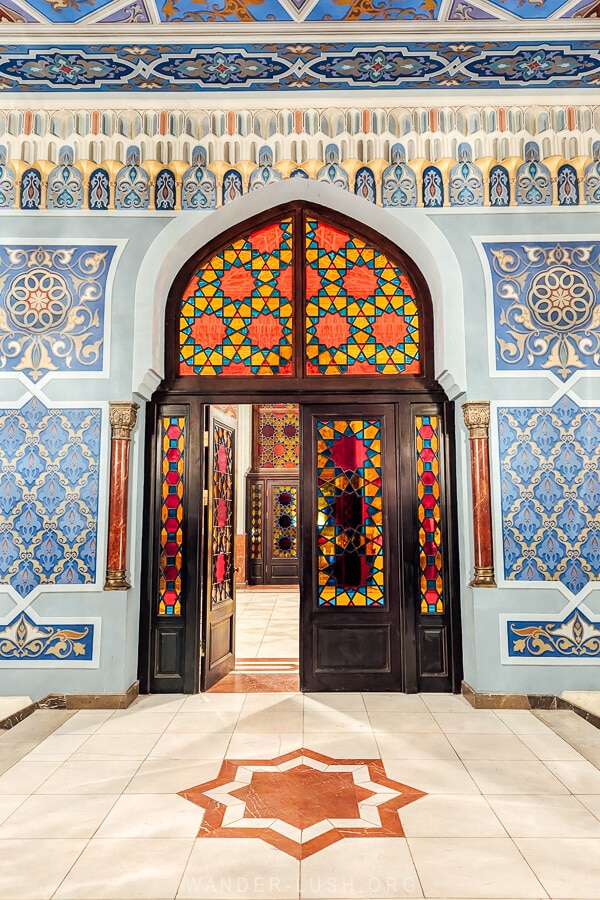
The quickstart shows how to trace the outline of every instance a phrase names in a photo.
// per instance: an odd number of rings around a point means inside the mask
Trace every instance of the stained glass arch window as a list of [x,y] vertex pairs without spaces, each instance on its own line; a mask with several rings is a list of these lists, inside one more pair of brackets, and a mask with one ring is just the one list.
[[250,220],[223,235],[185,265],[171,291],[167,321],[168,373],[171,380],[243,377],[305,379],[336,376],[386,376],[416,379],[421,389],[432,379],[432,327],[431,302],[426,283],[414,263],[394,245],[355,222],[333,216],[327,211],[298,204],[273,210],[269,218]]

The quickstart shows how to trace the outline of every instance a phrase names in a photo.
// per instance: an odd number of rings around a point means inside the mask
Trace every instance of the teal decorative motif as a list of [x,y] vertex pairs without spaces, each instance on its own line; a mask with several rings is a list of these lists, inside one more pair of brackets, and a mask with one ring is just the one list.
[[0,373],[22,373],[34,383],[50,372],[92,372],[103,371],[104,315],[108,274],[115,251],[115,246],[51,246],[3,245],[0,249]]
[[539,148],[535,142],[528,142],[525,146],[525,162],[517,169],[516,178],[516,191],[517,203],[521,205],[551,205],[552,199],[551,177],[549,170],[540,160]]
[[139,148],[131,147],[127,150],[126,165],[117,173],[116,182],[116,209],[148,209],[150,194],[149,175],[140,165],[141,160]]
[[251,173],[249,187],[249,192],[267,185],[281,180],[281,174],[273,167],[273,152],[268,146],[264,146],[259,150],[258,167]]
[[471,147],[467,144],[462,142],[458,148],[458,164],[451,169],[449,176],[449,193],[451,206],[483,206],[483,178],[481,170],[473,163]]
[[217,192],[215,175],[208,169],[206,151],[198,145],[192,152],[192,165],[184,174],[182,180],[182,209],[213,209],[216,205]]
[[564,382],[579,370],[600,371],[600,243],[562,242],[527,243],[484,242],[483,246],[490,269],[493,296],[496,349],[496,366],[499,371],[548,371]]
[[552,407],[525,407],[501,408],[498,412],[498,428],[501,474],[501,497],[503,524],[504,571],[506,579],[517,581],[558,581],[573,594],[579,593],[589,582],[600,580],[600,407],[582,408],[565,395]]
[[48,409],[34,396],[20,410],[0,409],[0,583],[11,585],[24,598],[39,585],[78,585],[95,582],[96,568],[101,410],[96,408]]
[[52,170],[48,178],[47,193],[47,208],[52,209],[81,208],[83,199],[83,180],[81,172],[74,165],[74,155],[71,147],[62,147],[59,156],[59,166]]
[[88,661],[92,659],[94,631],[94,624],[70,624],[38,625],[25,613],[21,613],[7,625],[0,627],[0,661],[53,660],[65,661],[70,660]]
[[560,658],[567,657],[590,658],[600,658],[600,625],[591,621],[582,613],[576,610],[565,618],[564,622],[524,621],[511,621],[507,622],[509,657],[529,657]]

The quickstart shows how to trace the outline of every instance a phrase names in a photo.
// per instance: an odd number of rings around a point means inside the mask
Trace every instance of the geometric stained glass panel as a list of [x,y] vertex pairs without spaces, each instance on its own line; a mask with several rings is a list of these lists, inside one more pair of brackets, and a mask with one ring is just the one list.
[[292,315],[293,299],[292,220],[287,220],[266,226],[234,242],[219,252],[195,273],[184,292],[180,307],[179,338],[180,349],[179,368],[180,375],[292,375]]
[[381,251],[357,237],[311,218],[306,224],[306,375],[372,374],[376,375],[417,374],[421,371],[419,324],[415,287],[404,272]]
[[234,562],[234,481],[235,477],[234,442],[234,430],[218,422],[213,422],[212,525],[211,550],[210,549],[212,571],[211,588],[211,607],[215,605],[231,599],[232,577]]
[[317,419],[317,497],[318,607],[385,607],[382,460],[381,419],[350,419]]
[[161,422],[161,514],[159,572],[159,592],[158,615],[181,615],[183,519],[185,428],[185,418],[174,416],[164,416]]
[[281,558],[285,559],[296,558],[298,554],[297,541],[297,499],[298,489],[296,485],[278,484],[272,487],[273,495],[273,519],[272,554],[274,558]]
[[285,468],[298,468],[299,462],[299,408],[297,404],[263,404],[259,406],[258,427],[258,442],[256,450],[257,464],[258,468],[280,469]]
[[417,492],[417,504],[420,581],[421,613],[444,613],[443,586],[441,517],[440,494],[440,440],[439,417],[434,415],[416,416]]
[[263,508],[263,485],[259,482],[252,482],[250,492],[250,526],[249,533],[250,559],[257,559],[261,557],[262,553]]

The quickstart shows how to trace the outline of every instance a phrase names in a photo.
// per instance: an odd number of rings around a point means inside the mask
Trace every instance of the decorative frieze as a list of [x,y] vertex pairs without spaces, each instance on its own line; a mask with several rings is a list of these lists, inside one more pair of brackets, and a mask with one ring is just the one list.
[[111,158],[98,162],[74,158],[71,147],[61,148],[62,165],[55,168],[50,160],[39,160],[30,166],[21,159],[6,161],[6,148],[0,147],[0,208],[33,211],[50,209],[104,211],[108,210],[168,212],[183,209],[211,209],[231,202],[244,194],[288,178],[314,179],[353,193],[367,201],[387,207],[420,207],[428,209],[451,207],[575,206],[600,203],[600,142],[596,141],[591,148],[592,157],[584,155],[578,143],[576,160],[554,155],[542,162],[539,146],[531,140],[524,145],[523,155],[498,160],[492,157],[477,158],[470,143],[461,142],[456,149],[456,156],[438,158],[433,162],[424,157],[410,159],[404,144],[387,145],[388,158],[347,158],[336,144],[319,144],[317,157],[281,158],[276,163],[272,146],[253,147],[254,159],[240,159],[234,164],[208,160],[207,148],[199,145],[191,150],[192,165],[175,158],[168,164],[153,160],[143,162],[139,146],[129,146],[124,165]]

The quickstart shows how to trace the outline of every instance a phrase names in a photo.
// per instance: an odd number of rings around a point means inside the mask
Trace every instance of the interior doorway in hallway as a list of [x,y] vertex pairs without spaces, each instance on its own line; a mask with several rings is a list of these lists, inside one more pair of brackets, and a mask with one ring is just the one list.
[[298,404],[278,402],[261,404],[239,404],[219,407],[236,420],[235,535],[236,606],[235,613],[235,666],[233,672],[215,686],[222,690],[230,688],[267,691],[299,690],[300,595],[299,584],[299,524],[300,423]]
[[[294,202],[234,226],[191,256],[172,284],[165,312],[165,376],[147,409],[147,527],[140,622],[140,679],[142,690],[192,693],[211,689],[235,669],[235,583],[266,591],[300,585],[300,685],[304,691],[455,691],[461,678],[456,557],[453,407],[434,378],[433,307],[426,282],[413,261],[381,234],[322,208]],[[293,490],[286,483],[292,473],[253,471],[255,496],[248,514],[249,459],[242,467],[245,481],[235,503],[236,469],[243,406],[298,404],[301,454],[296,502],[296,561],[292,557]],[[286,455],[279,442],[272,433],[272,452]],[[239,534],[233,518],[237,503],[241,506]],[[260,534],[261,547],[251,546],[251,534]]]
[[[235,683],[250,692],[257,691],[299,691],[299,632],[300,596],[299,587],[251,587],[243,584],[237,588],[236,604],[237,608],[235,631],[236,661],[233,675],[229,677],[231,684]],[[225,683],[220,689],[228,687]]]

